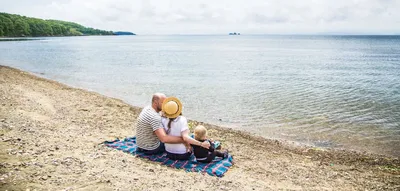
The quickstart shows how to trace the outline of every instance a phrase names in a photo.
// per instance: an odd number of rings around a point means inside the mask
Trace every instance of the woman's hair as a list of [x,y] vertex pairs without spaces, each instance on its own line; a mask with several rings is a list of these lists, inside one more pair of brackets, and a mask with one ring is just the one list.
[[[173,121],[177,118],[169,118],[168,126],[167,124],[168,129],[166,133],[167,134],[169,134],[171,129],[171,125],[172,121]],[[179,114],[182,115],[182,113]]]
[[207,129],[203,126],[201,125],[199,125],[195,127],[194,132],[194,136],[196,140],[200,140],[204,138],[207,133]]
[[168,129],[166,133],[169,134],[171,129],[171,125],[172,121],[176,119],[177,118],[169,118],[168,126],[167,124]]

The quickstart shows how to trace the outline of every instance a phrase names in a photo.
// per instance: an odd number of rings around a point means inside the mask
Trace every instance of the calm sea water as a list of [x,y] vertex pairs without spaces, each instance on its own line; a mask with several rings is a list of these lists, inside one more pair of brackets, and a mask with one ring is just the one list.
[[27,71],[74,86],[96,91],[106,95],[116,97],[136,106],[144,106],[150,103],[151,95],[156,91],[179,97],[184,105],[184,114],[189,118],[252,132],[266,137],[282,139],[324,147],[331,147],[351,149],[391,155],[400,156],[400,36],[243,36],[137,36],[45,38],[39,41],[0,42],[0,63]]

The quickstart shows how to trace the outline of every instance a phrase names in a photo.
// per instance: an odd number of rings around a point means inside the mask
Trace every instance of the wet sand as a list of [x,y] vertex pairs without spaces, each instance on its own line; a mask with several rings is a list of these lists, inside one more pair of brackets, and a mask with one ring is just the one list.
[[203,174],[187,172],[167,167],[115,150],[108,148],[101,144],[104,140],[111,140],[135,135],[135,120],[142,109],[127,104],[120,100],[104,96],[94,92],[73,88],[57,82],[41,78],[10,67],[0,66],[0,190],[161,190],[400,190],[400,164],[399,159],[385,156],[344,150],[324,149],[302,146],[295,146],[289,143],[262,138],[251,134],[208,124],[204,124],[210,131],[209,136],[222,142],[225,149],[229,149],[235,160],[235,164],[222,179]]

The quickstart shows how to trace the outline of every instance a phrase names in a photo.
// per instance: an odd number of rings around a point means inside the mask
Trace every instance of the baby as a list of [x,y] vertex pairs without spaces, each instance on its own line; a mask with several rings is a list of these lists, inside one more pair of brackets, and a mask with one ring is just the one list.
[[194,132],[194,136],[197,141],[203,142],[207,141],[209,142],[211,146],[207,149],[196,145],[192,145],[194,154],[198,162],[207,163],[208,163],[214,160],[216,156],[221,157],[224,159],[228,157],[228,151],[222,152],[216,151],[212,142],[213,141],[208,140],[207,137],[207,130],[204,126],[200,125],[195,127]]

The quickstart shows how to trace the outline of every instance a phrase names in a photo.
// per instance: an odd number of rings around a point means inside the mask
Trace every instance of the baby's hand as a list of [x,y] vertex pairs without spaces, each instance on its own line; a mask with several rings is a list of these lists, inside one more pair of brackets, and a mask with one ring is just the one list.
[[211,146],[209,141],[205,141],[201,143],[201,147],[208,149],[209,149],[210,145]]

